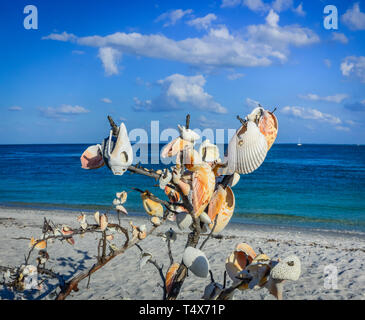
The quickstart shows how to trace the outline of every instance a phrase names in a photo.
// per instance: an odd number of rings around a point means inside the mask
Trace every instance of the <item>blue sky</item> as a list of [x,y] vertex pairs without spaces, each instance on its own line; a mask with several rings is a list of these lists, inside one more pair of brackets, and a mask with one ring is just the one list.
[[[186,112],[191,114],[193,128],[237,128],[236,114],[244,116],[259,102],[268,109],[278,108],[279,132],[277,143],[295,142],[312,143],[365,144],[365,1],[253,0],[195,1],[26,1],[4,1],[0,13],[0,34],[2,45],[0,52],[0,143],[98,143],[108,132],[107,114],[111,114],[117,122],[124,121],[128,129],[149,128],[150,120],[160,120],[160,129],[172,127],[184,122]],[[328,3],[338,8],[338,30],[328,30],[323,27],[324,8]],[[38,30],[26,30],[23,25],[25,5],[34,4],[38,10]]]

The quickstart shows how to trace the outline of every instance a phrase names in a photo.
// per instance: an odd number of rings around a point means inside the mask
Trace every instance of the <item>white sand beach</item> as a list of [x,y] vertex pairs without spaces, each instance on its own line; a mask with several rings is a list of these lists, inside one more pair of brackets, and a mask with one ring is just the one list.
[[[259,248],[271,258],[283,258],[294,253],[300,258],[302,265],[302,275],[297,282],[287,282],[284,288],[284,298],[297,300],[306,299],[314,300],[327,299],[365,299],[365,235],[361,234],[300,229],[295,229],[237,224],[230,224],[222,233],[223,239],[210,239],[204,249],[216,281],[222,283],[225,266],[225,260],[239,242],[247,242],[259,253]],[[138,267],[140,251],[134,246],[113,260],[91,276],[89,289],[85,279],[80,283],[78,292],[73,292],[67,299],[162,299],[161,281],[155,267],[148,263],[141,272]],[[76,218],[79,212],[57,210],[53,211],[11,208],[0,208],[0,266],[20,266],[29,250],[29,240],[32,236],[39,237],[44,216],[53,222],[78,227]],[[47,267],[65,276],[66,281],[81,271],[86,271],[94,264],[97,253],[97,234],[87,234],[82,238],[75,236],[75,246],[57,241],[47,247],[50,258]],[[158,234],[172,227],[178,234],[177,240],[171,245],[176,262],[180,262],[188,233],[182,233],[172,222],[168,222],[140,243],[141,247],[152,254],[159,264],[169,265],[166,244]],[[43,285],[43,289],[35,293],[18,293],[11,291],[0,285],[0,299],[54,299],[56,295],[50,294],[58,283],[54,280],[47,280]],[[183,286],[178,299],[201,299],[205,286],[210,282],[209,277],[205,279],[199,278],[190,273]],[[257,290],[235,291],[234,300],[268,299],[274,299],[266,289]],[[324,268],[329,265],[336,266],[338,273],[337,288],[326,289],[324,285]],[[133,216],[125,216],[121,222],[126,228],[131,219],[138,225],[144,223],[150,228],[150,219]],[[109,215],[109,222],[117,222],[116,215]],[[88,219],[92,221],[92,213],[87,213]],[[35,252],[30,262],[35,264]]]

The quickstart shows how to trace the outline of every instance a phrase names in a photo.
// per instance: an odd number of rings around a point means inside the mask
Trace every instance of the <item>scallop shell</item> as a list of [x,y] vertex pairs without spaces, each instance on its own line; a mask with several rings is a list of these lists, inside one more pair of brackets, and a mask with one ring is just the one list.
[[259,121],[259,126],[258,124],[261,133],[265,136],[268,145],[268,149],[269,151],[273,144],[276,139],[278,131],[278,121],[275,115],[269,111],[265,110]]
[[[227,273],[234,283],[240,281],[236,278],[240,272],[246,268],[253,260],[256,256],[256,254],[252,248],[248,244],[244,243],[239,243],[235,249],[226,260],[226,264],[225,265]],[[243,286],[238,289],[243,289],[247,288],[247,286]]]
[[246,126],[241,126],[240,128],[232,138],[228,147],[228,166],[227,171],[230,175],[236,172],[240,174],[249,174],[259,168],[265,159],[268,149],[268,145],[265,137],[254,122],[248,121]]
[[165,280],[166,290],[167,294],[169,294],[172,287],[173,281],[177,271],[180,266],[180,264],[178,263],[173,263],[169,268],[166,274]]
[[191,215],[185,212],[182,212],[176,215],[176,221],[177,225],[180,230],[184,230],[190,227],[190,226],[193,222]]
[[208,205],[211,198],[213,194],[215,186],[215,178],[214,174],[209,165],[205,164],[193,173],[192,190],[193,195],[192,196],[192,200],[194,212],[195,217],[199,217],[200,215],[205,209]]
[[104,164],[104,160],[101,151],[101,146],[99,145],[95,145],[88,147],[83,153],[80,158],[81,163],[81,167],[84,169],[96,169],[102,167]]
[[222,231],[226,227],[230,220],[233,214],[235,206],[235,197],[233,191],[229,186],[225,190],[220,184],[217,190],[215,191],[209,204],[208,215],[213,222],[208,226],[211,231],[214,226],[214,222],[218,214],[215,228],[213,233],[218,233]]
[[209,272],[209,262],[204,253],[204,252],[198,249],[188,246],[185,250],[183,256],[183,262],[190,271],[195,275],[202,278],[206,278],[208,276]]

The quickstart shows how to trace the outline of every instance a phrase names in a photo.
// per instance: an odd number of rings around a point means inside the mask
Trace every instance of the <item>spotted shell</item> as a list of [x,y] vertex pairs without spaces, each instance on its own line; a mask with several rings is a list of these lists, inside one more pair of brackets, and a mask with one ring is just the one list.
[[265,136],[268,146],[268,150],[270,150],[277,136],[278,130],[278,121],[275,115],[269,111],[265,110],[259,121],[259,128],[261,133]]

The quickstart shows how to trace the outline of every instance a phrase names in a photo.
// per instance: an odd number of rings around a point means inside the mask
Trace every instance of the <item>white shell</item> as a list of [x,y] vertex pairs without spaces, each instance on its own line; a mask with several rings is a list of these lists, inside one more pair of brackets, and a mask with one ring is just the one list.
[[194,142],[200,139],[200,137],[197,133],[190,129],[186,129],[185,126],[182,126],[178,125],[178,127],[180,132],[180,136],[183,140],[191,142]]
[[190,226],[193,222],[191,215],[185,212],[180,212],[182,213],[176,214],[176,221],[177,225],[180,230],[184,230],[190,227]]
[[201,145],[199,149],[199,154],[204,162],[213,162],[219,159],[219,150],[217,146],[211,143],[209,139],[206,139]]
[[161,175],[159,179],[159,183],[160,189],[164,190],[167,184],[169,184],[172,178],[172,173],[167,169],[165,169]]
[[125,123],[121,123],[117,140],[114,146],[113,151],[111,151],[112,130],[111,129],[108,144],[108,165],[111,169],[114,175],[123,175],[127,168],[132,164],[133,160],[133,152],[131,144],[128,135],[127,130],[124,124]]
[[231,139],[228,148],[228,167],[227,171],[230,175],[236,172],[240,174],[247,174],[252,172],[258,168],[263,162],[267,154],[268,148],[267,142],[264,135],[260,131],[256,124],[251,121],[247,121],[247,130],[242,126]]
[[211,219],[206,212],[203,212],[199,217],[200,221],[207,224],[211,224],[212,223]]
[[301,272],[301,263],[299,258],[295,255],[291,255],[284,259],[274,266],[271,270],[270,275],[273,279],[280,280],[290,280],[295,281],[299,279]]
[[113,205],[116,206],[120,205],[121,203],[120,199],[117,199],[117,198],[113,200]]
[[231,188],[233,188],[238,183],[240,179],[240,175],[236,172],[235,171],[233,178],[232,185],[231,183]]
[[183,256],[183,262],[190,271],[195,275],[202,278],[206,278],[208,276],[209,272],[209,262],[205,255],[201,250],[188,246],[185,250]]

